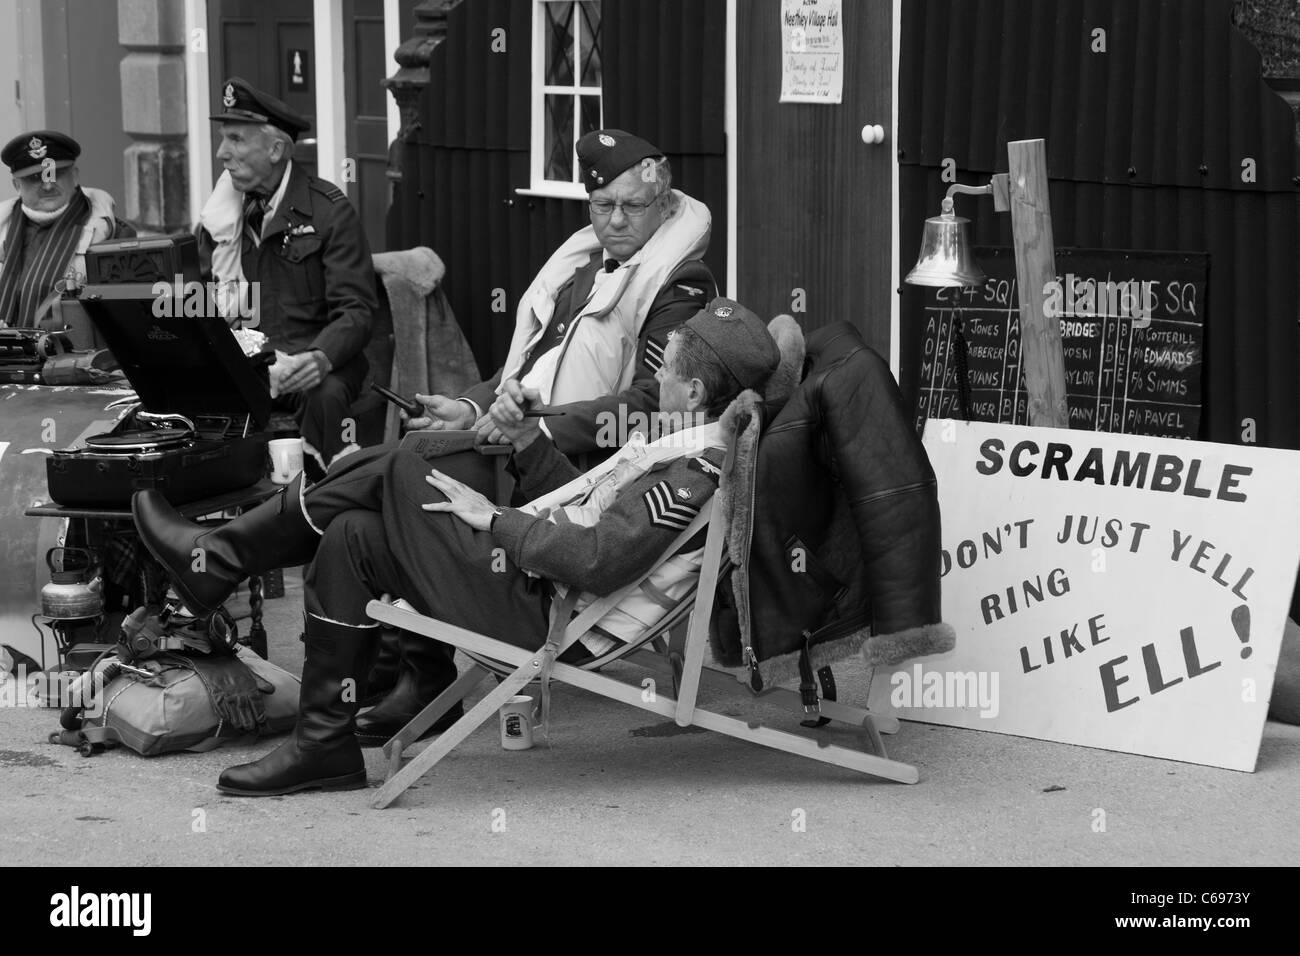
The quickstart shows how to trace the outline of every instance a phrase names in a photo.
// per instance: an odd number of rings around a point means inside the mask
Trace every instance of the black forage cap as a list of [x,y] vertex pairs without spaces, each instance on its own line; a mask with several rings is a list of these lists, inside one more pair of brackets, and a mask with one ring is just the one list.
[[589,193],[610,183],[624,172],[647,158],[659,158],[664,155],[659,148],[638,136],[619,129],[604,129],[588,133],[578,140],[576,148],[584,185]]

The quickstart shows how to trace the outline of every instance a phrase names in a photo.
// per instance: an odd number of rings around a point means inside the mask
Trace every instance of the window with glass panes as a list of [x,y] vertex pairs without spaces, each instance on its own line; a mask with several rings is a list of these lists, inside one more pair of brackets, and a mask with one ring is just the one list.
[[534,187],[564,195],[579,195],[583,187],[574,149],[577,138],[602,126],[601,0],[536,0],[534,41],[532,178]]

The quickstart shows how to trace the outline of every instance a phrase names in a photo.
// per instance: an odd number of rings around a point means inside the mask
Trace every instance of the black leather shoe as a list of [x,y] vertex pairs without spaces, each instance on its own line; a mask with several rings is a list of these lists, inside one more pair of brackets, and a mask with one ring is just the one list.
[[[183,518],[158,490],[137,491],[132,499],[132,512],[139,536],[155,559],[163,566],[188,609],[198,615],[212,612],[230,597],[240,582],[250,574],[310,562],[321,539],[305,518],[300,497],[301,481],[296,481],[263,503],[220,526],[201,525]],[[195,571],[196,555],[202,557],[201,571]]]
[[306,615],[304,634],[306,649],[301,688],[298,720],[291,739],[259,760],[227,769],[218,780],[218,789],[223,793],[245,796],[273,796],[313,789],[332,790],[358,789],[367,786],[364,759],[354,734],[357,705],[350,691],[362,666],[369,660],[368,645],[374,634],[373,628],[351,627]]

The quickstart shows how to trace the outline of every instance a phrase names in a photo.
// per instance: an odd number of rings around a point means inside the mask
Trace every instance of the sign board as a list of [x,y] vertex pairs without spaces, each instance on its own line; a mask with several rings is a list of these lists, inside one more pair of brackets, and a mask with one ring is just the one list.
[[[1208,258],[1205,254],[1073,249],[1056,250],[1058,279],[1046,294],[1046,311],[1060,320],[1070,428],[1164,437],[1196,438],[1199,434]],[[957,328],[964,332],[969,390],[970,420],[1027,424],[1027,396],[1021,360],[1019,298],[1013,249],[1000,247],[977,247],[974,255],[989,278],[982,287],[921,289],[924,329],[917,409],[918,429],[926,418],[962,417],[959,390],[961,359]]]
[[842,102],[844,60],[841,0],[781,0],[782,67],[780,103],[823,103],[838,104]]
[[287,49],[287,55],[288,77],[287,76],[288,90],[302,92],[309,92],[309,51],[305,49]]
[[923,439],[938,478],[942,517],[943,617],[957,632],[956,649],[875,673],[870,706],[906,718],[1249,771],[1254,769],[1300,555],[1300,452],[1262,448],[997,424],[931,420]]

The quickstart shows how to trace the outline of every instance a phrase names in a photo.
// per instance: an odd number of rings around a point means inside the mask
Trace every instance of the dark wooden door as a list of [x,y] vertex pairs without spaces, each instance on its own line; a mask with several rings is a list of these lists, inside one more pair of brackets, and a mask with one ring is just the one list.
[[384,43],[384,0],[345,0],[343,9],[345,94],[347,159],[356,179],[346,187],[354,206],[358,209],[372,250],[381,251],[386,248],[385,225],[389,196],[387,169],[388,132],[386,111],[389,93],[381,86],[381,80],[395,70]]
[[[860,328],[870,346],[889,356],[892,290],[896,284],[891,269],[893,143],[889,139],[892,122],[892,0],[847,0],[842,4],[844,68],[842,104],[781,104],[781,0],[747,0],[737,4],[738,211],[737,276],[741,301],[765,316],[792,311],[806,331],[835,321],[848,321]],[[881,125],[887,134],[884,145],[865,145],[860,134],[864,125]]]
[[[298,0],[208,0],[210,85],[214,107],[221,98],[224,80],[231,76],[240,76],[258,88],[279,98],[312,122],[312,129],[300,138],[294,152],[294,161],[312,173],[317,173],[315,115],[316,83],[312,4]],[[214,181],[223,170],[214,158]]]

